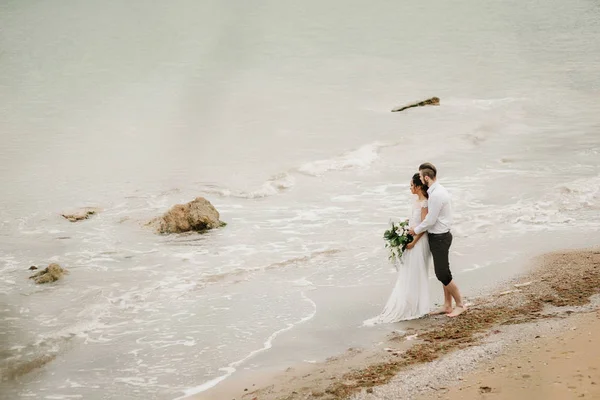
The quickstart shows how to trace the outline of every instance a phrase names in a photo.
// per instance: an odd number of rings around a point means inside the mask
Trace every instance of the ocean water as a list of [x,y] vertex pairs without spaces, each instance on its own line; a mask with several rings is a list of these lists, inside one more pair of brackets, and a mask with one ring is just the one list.
[[[136,1],[73,2],[5,1],[0,5],[0,363],[0,398],[171,399],[208,390],[244,371],[322,359],[357,343],[367,344],[387,329],[401,329],[402,325],[369,330],[359,325],[380,311],[395,279],[380,238],[390,219],[403,219],[410,211],[409,179],[421,162],[430,161],[438,166],[440,180],[453,194],[455,217],[452,263],[455,276],[469,297],[522,270],[530,256],[548,251],[597,245],[600,239],[600,11],[597,1],[435,1],[419,4],[403,1],[382,1],[375,4],[353,1],[285,3],[265,0],[242,4],[226,1],[181,1],[159,4]],[[146,221],[195,196],[207,197],[229,225],[204,235],[157,236],[143,226]],[[36,287],[27,278],[29,265],[43,265],[58,262],[71,272],[59,283]],[[86,222],[71,224],[59,213],[80,206],[100,206],[103,211]],[[436,96],[442,105],[391,113],[392,107]]]

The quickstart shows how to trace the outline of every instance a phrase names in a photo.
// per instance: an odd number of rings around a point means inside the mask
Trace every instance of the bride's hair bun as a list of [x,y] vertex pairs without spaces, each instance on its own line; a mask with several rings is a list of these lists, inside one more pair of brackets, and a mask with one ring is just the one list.
[[428,186],[421,181],[419,173],[415,173],[412,178],[412,182],[414,186],[422,190],[423,193],[426,198],[428,198],[428,192],[427,194]]

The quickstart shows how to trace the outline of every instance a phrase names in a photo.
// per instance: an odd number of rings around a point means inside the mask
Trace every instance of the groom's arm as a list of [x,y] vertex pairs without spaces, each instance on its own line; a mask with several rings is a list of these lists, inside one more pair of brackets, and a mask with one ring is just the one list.
[[433,226],[438,218],[440,212],[443,205],[442,199],[438,196],[432,196],[428,201],[428,212],[426,218],[418,226],[413,229],[416,234],[420,234],[426,231]]

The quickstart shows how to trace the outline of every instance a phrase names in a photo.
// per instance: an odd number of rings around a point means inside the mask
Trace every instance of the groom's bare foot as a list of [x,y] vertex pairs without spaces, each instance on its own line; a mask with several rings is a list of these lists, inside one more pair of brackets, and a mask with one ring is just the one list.
[[442,307],[429,313],[429,315],[435,315],[448,314],[452,312],[453,311],[451,307]]
[[463,305],[462,307],[456,307],[451,313],[447,315],[448,317],[453,318],[458,316],[465,312],[467,310],[466,306]]

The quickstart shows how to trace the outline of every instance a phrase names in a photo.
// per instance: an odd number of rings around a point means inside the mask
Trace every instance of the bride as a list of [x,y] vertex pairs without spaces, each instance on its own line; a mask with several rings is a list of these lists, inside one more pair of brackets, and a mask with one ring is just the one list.
[[[396,283],[383,311],[377,317],[364,321],[365,325],[388,323],[419,318],[429,313],[429,296],[428,273],[431,257],[428,241],[426,233],[422,233],[414,237],[414,241],[408,244],[402,256],[402,262],[398,269]],[[417,172],[412,178],[410,185],[411,193],[418,197],[413,205],[411,218],[409,220],[409,227],[415,227],[421,223],[427,214],[427,186],[421,182],[419,174]]]

